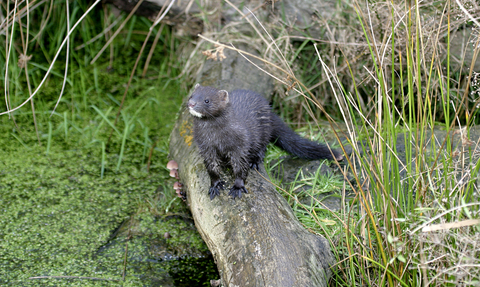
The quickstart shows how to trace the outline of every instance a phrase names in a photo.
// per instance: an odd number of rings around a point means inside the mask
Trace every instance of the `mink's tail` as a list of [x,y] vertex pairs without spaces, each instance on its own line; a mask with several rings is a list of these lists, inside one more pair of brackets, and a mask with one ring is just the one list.
[[337,151],[333,149],[330,150],[328,146],[305,139],[297,134],[285,124],[281,118],[274,114],[272,123],[273,127],[272,142],[289,153],[304,159],[328,159],[333,160],[334,158],[338,160],[343,159],[343,155]]

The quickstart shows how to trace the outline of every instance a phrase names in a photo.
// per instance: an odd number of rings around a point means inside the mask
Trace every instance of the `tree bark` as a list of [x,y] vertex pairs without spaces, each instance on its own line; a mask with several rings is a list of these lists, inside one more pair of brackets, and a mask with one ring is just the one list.
[[[330,266],[335,262],[327,240],[306,230],[295,217],[292,210],[284,198],[277,192],[272,184],[267,180],[268,176],[262,166],[259,173],[251,171],[247,179],[246,187],[249,193],[244,195],[239,199],[234,200],[224,191],[212,201],[208,195],[210,181],[201,157],[193,140],[192,125],[192,117],[183,107],[170,139],[170,157],[179,163],[179,174],[187,195],[187,200],[197,228],[215,258],[223,286],[326,286],[330,275]],[[198,80],[203,85],[210,85],[229,90],[236,88],[250,89],[268,96],[273,89],[269,77],[255,68],[243,58],[230,51],[223,62],[207,61]],[[228,173],[222,176],[230,187],[233,182],[232,176]]]

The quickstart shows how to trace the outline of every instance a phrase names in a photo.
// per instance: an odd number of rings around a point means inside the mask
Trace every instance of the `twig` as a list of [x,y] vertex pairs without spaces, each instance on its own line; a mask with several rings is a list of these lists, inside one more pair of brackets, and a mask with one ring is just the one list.
[[36,276],[32,277],[27,278],[31,280],[36,279],[73,279],[88,280],[107,281],[121,281],[118,279],[100,278],[96,277],[92,277],[76,276]]
[[162,23],[157,33],[151,48],[146,60],[142,74],[142,77],[145,77],[146,74],[152,57],[156,47],[162,31],[163,31],[164,25],[166,24]]
[[[68,33],[66,37],[67,40],[65,64],[65,70],[63,82],[61,91],[55,106],[54,107],[50,116],[51,117],[54,113],[57,107],[60,102],[65,89],[66,82],[68,71],[70,51],[70,37]],[[66,13],[67,27],[67,31],[71,30],[70,29],[70,22],[69,7],[69,3],[70,2],[66,1]]]

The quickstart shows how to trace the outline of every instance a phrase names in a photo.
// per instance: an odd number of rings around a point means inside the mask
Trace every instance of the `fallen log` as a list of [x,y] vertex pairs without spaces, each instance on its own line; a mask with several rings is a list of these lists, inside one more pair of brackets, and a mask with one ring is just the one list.
[[[210,180],[201,157],[193,141],[192,116],[182,107],[170,140],[170,157],[178,163],[180,178],[186,191],[187,201],[198,230],[214,256],[221,278],[221,286],[326,286],[331,273],[330,266],[335,262],[327,240],[306,230],[296,218],[287,202],[276,190],[270,182],[263,166],[259,172],[251,171],[247,179],[246,187],[249,193],[234,201],[225,190],[212,201],[208,195]],[[221,62],[207,60],[197,80],[201,85],[210,85],[229,90],[237,88],[241,88],[253,90],[263,95],[271,95],[272,87],[270,78],[253,66],[247,60],[229,50],[226,59]],[[222,176],[230,186],[234,180],[229,173]]]

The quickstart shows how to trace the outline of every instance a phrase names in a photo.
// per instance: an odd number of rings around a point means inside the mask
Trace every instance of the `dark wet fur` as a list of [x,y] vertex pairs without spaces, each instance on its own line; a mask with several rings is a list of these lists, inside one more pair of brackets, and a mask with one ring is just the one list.
[[[188,106],[204,116],[202,118],[194,117],[194,140],[198,146],[211,180],[211,186],[208,192],[212,200],[224,187],[224,183],[220,178],[220,170],[227,166],[231,168],[236,179],[228,194],[234,198],[239,197],[248,192],[244,185],[250,168],[257,168],[262,163],[268,143],[271,142],[292,154],[304,159],[334,159],[328,147],[301,137],[288,127],[278,116],[273,113],[267,100],[257,93],[247,90],[235,90],[230,93],[210,87],[197,86],[188,102]],[[339,158],[339,153],[333,150],[335,157]]]

